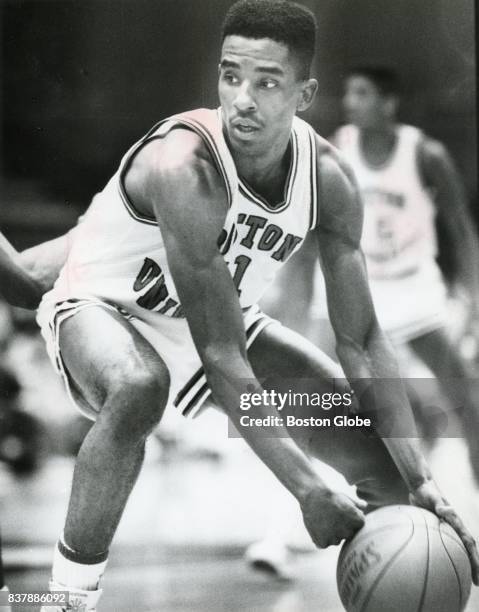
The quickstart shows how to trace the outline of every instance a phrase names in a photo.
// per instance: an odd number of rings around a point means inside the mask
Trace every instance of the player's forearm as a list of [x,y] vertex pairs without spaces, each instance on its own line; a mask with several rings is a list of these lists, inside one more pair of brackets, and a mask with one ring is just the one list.
[[42,291],[41,285],[35,280],[21,264],[19,256],[3,236],[0,242],[0,266],[1,294],[4,299],[14,306],[30,309],[35,309],[38,305],[41,299]]
[[19,261],[35,281],[40,289],[42,294],[50,290],[53,286],[67,258],[69,250],[71,232],[68,233],[47,242],[43,243],[22,251],[19,255]]
[[68,254],[71,232],[60,237],[35,246],[18,253],[5,237],[0,232],[0,271],[1,295],[12,305],[30,309],[37,308],[43,294],[51,289],[60,271],[66,260]]
[[[205,363],[205,371],[215,400],[225,411],[239,432],[255,453],[293,495],[301,503],[311,490],[321,488],[328,489],[324,483],[313,469],[310,461],[293,441],[285,427],[279,424],[269,427],[267,438],[263,428],[244,424],[244,418],[249,418],[248,414],[240,408],[241,398],[252,393],[250,388],[254,388],[254,393],[262,394],[262,389],[248,364],[239,359],[234,363],[225,363],[229,360],[218,360],[213,364]],[[262,404],[254,407],[254,419],[265,419],[270,416],[278,422],[279,413],[273,405]]]
[[395,358],[382,333],[378,333],[376,337],[371,337],[363,350],[351,343],[346,347],[338,343],[337,352],[340,362],[351,385],[354,390],[359,410],[371,417],[372,423],[380,437],[417,437],[416,426],[404,386],[400,378]]
[[431,479],[431,474],[419,447],[415,422],[404,386],[400,379],[396,360],[388,341],[375,323],[363,348],[352,343],[338,344],[338,356],[358,399],[359,409],[371,416],[372,422],[379,436],[381,437],[410,491],[414,491],[418,486]]
[[[322,479],[315,472],[310,461],[299,448],[283,428],[279,427],[271,437],[266,438],[256,432],[255,428],[243,427],[241,431],[242,436],[255,453],[261,460],[275,475],[279,480],[301,504],[312,490],[323,489],[325,492],[328,488]],[[236,426],[240,425],[232,418]]]
[[412,492],[425,483],[433,479],[429,468],[419,446],[419,442],[417,438],[403,438],[387,437],[382,439],[404,480],[407,485],[410,492]]

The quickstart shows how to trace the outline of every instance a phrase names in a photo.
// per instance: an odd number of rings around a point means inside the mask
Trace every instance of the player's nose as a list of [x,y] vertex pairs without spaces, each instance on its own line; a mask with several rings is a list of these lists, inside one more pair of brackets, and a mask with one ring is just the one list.
[[353,95],[349,93],[345,93],[343,96],[342,101],[342,106],[344,110],[344,111],[349,112],[353,111],[355,107],[355,100]]
[[346,91],[343,96],[342,102],[343,104],[343,109],[348,113],[352,112],[356,110],[358,105],[358,97],[354,92],[350,91]]
[[256,103],[251,91],[251,85],[245,80],[238,89],[237,94],[234,101],[234,105],[239,112],[251,112],[252,110],[256,110]]

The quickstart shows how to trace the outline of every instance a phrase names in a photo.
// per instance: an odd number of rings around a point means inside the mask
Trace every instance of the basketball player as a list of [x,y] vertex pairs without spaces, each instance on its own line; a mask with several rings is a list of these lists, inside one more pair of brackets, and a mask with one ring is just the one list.
[[[352,174],[330,145],[295,115],[312,104],[318,83],[308,75],[314,50],[315,21],[309,10],[284,0],[241,0],[231,7],[225,19],[219,73],[220,110],[195,110],[163,120],[126,153],[117,173],[94,199],[74,233],[67,260],[53,289],[44,296],[37,315],[49,350],[73,400],[94,422],[77,458],[65,529],[55,550],[52,589],[70,591],[72,601],[94,611],[100,594],[99,582],[106,565],[109,546],[142,463],[145,439],[160,419],[167,404],[172,403],[186,416],[197,415],[211,394],[256,453],[298,501],[311,538],[320,547],[338,543],[363,525],[365,504],[329,489],[316,473],[303,450],[335,464],[358,489],[359,494],[372,508],[387,503],[412,501],[437,513],[454,526],[467,546],[476,583],[479,565],[474,540],[438,491],[414,438],[368,437],[358,430],[310,431],[301,438],[302,451],[279,425],[273,437],[262,437],[255,428],[241,427],[240,398],[252,388],[262,391],[258,380],[336,377],[339,370],[312,344],[263,315],[255,305],[266,285],[311,230],[317,237],[341,363],[350,380],[398,377],[393,355],[375,319],[359,244],[363,216]],[[378,396],[378,405],[401,422],[402,431],[413,432],[413,421],[405,394],[400,387],[395,394]],[[278,414],[266,401],[254,409],[258,419]],[[361,402],[367,383],[354,385]],[[379,419],[375,425],[379,435],[387,433]]]
[[468,295],[470,312],[468,325],[473,326],[479,319],[479,249],[473,221],[469,215],[463,187],[448,152],[442,144],[428,137],[420,129],[397,122],[398,94],[398,80],[394,70],[382,67],[365,67],[352,70],[345,82],[344,109],[349,124],[339,128],[333,139],[353,168],[364,202],[364,225],[361,243],[366,259],[371,293],[380,325],[396,345],[407,344],[436,376],[444,394],[456,409],[459,397],[465,399],[465,409],[461,415],[464,435],[469,447],[472,469],[479,482],[479,403],[464,383],[469,378],[466,365],[445,331],[447,287],[437,264],[436,216],[446,231],[450,244],[450,255],[455,262],[455,285]]

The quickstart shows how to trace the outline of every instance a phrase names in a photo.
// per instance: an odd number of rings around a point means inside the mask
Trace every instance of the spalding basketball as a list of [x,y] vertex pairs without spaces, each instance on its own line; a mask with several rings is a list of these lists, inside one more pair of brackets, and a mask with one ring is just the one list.
[[363,527],[352,540],[345,542],[340,552],[337,569],[337,582],[340,599],[348,612],[460,612],[464,610],[471,590],[471,572],[469,560],[465,547],[452,527],[427,510],[412,506],[398,505],[384,507],[369,514]]

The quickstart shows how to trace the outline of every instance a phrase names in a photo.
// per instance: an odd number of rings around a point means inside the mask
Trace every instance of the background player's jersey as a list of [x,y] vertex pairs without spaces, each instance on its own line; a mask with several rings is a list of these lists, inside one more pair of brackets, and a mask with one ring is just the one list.
[[360,148],[359,129],[351,124],[339,129],[334,138],[335,144],[341,149],[352,166],[358,181],[364,204],[364,224],[361,244],[365,254],[370,278],[394,278],[408,275],[416,271],[424,264],[431,263],[435,258],[437,251],[435,224],[435,207],[431,196],[422,184],[417,165],[417,151],[418,145],[423,136],[420,130],[411,126],[401,125],[397,126],[397,138],[395,147],[388,161],[380,167],[374,167],[366,162]]
[[115,304],[140,319],[147,311],[180,318],[183,314],[169,268],[160,229],[155,219],[147,217],[136,211],[124,188],[125,175],[139,149],[152,139],[164,137],[174,126],[183,125],[199,134],[206,144],[225,182],[229,207],[218,243],[239,292],[241,307],[246,308],[257,302],[279,268],[300,245],[308,231],[317,224],[316,147],[314,129],[298,118],[294,119],[290,142],[291,150],[291,164],[284,191],[284,201],[272,207],[238,177],[232,158],[223,136],[220,110],[200,109],[172,117],[159,123],[125,155],[118,170],[101,193],[97,194],[75,231],[68,259],[48,300],[58,303],[66,300],[95,298]]

